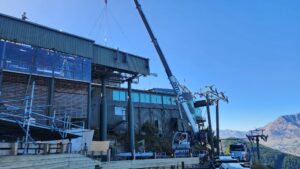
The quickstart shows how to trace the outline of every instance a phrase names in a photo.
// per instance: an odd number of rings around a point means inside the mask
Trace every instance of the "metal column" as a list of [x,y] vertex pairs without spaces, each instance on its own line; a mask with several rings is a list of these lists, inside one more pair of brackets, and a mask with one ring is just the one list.
[[220,145],[219,130],[219,101],[220,100],[216,99],[216,131],[217,143],[216,147],[217,145],[217,154],[219,157],[220,153]]
[[102,78],[101,95],[101,102],[100,119],[100,140],[103,141],[107,140],[107,126],[108,124],[107,119],[108,121],[107,116],[107,110],[106,93],[106,79],[104,78]]
[[[48,91],[48,107],[47,116],[49,116],[50,117],[53,112],[53,103],[54,99],[55,83],[55,79],[52,77],[49,82]],[[48,121],[48,124],[50,124],[50,121]]]
[[128,125],[130,146],[130,151],[132,154],[133,159],[135,159],[135,134],[134,125],[135,123],[134,118],[134,114],[132,102],[132,90],[131,86],[132,80],[128,80],[128,109],[127,107],[128,113]]
[[214,157],[214,144],[213,139],[212,128],[211,121],[210,110],[209,106],[210,102],[209,96],[207,94],[206,97],[206,103],[207,101],[206,106],[207,111],[208,123],[208,132],[210,145],[212,149],[211,154],[212,160]]
[[88,92],[88,97],[87,112],[87,118],[86,125],[85,127],[89,129],[91,128],[91,117],[92,119],[91,114],[91,100],[92,90],[92,86],[90,82],[88,85],[88,90],[87,88]]

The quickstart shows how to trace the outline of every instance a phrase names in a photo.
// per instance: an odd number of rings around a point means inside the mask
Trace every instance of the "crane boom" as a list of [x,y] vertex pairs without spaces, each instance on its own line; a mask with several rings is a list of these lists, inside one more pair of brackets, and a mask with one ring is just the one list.
[[142,10],[141,6],[138,1],[139,0],[134,0],[134,2],[141,18],[146,28],[155,48],[164,67],[169,80],[172,87],[177,96],[179,104],[186,115],[194,133],[198,133],[199,129],[194,116],[195,112],[193,105],[193,96],[189,90],[184,86],[180,84],[174,75],[173,75],[164,55],[158,43],[157,39],[156,39],[152,30]]

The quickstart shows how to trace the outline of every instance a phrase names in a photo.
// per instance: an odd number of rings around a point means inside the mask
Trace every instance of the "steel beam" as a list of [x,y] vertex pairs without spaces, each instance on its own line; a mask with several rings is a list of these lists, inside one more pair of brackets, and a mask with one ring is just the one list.
[[[53,103],[54,99],[55,83],[55,79],[52,77],[49,82],[48,89],[48,105],[47,116],[49,116],[50,118],[51,114],[53,114]],[[48,121],[48,124],[50,124],[50,121]]]
[[128,127],[130,146],[130,150],[129,150],[132,154],[133,159],[135,159],[135,133],[134,126],[135,122],[134,118],[134,114],[132,100],[132,87],[131,89],[132,80],[128,80],[128,105],[127,109],[128,111]]
[[92,115],[91,110],[92,110],[91,108],[91,104],[92,100],[91,102],[92,96],[91,97],[92,93],[92,86],[90,82],[88,85],[88,90],[87,88],[88,92],[88,97],[87,112],[87,118],[86,125],[85,127],[89,129],[91,128],[91,118],[92,120],[91,113]]
[[106,79],[104,78],[102,78],[101,83],[102,83],[101,88],[101,104],[100,121],[100,140],[103,141],[107,140],[107,127],[108,123],[107,112],[107,108],[106,91]]

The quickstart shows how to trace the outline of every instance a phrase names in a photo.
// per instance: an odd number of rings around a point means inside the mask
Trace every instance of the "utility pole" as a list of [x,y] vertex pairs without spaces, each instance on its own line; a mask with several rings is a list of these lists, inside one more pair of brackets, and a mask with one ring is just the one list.
[[195,93],[197,94],[201,97],[205,97],[207,103],[206,105],[208,120],[208,132],[210,144],[212,147],[212,151],[214,156],[214,143],[212,130],[211,119],[210,111],[209,106],[211,103],[215,103],[216,107],[216,128],[217,146],[216,144],[217,152],[217,156],[221,155],[220,154],[220,149],[219,126],[219,101],[221,100],[226,102],[227,104],[228,102],[228,97],[224,95],[224,92],[220,92],[215,88],[212,86],[206,86],[204,90],[205,91],[203,91],[199,93]]
[[[253,146],[253,143],[256,142],[257,159],[260,163],[260,152],[259,143],[260,139],[261,139],[266,142],[267,141],[268,135],[265,135],[264,133],[264,129],[254,129],[256,130],[251,130],[249,135],[246,135],[248,139],[252,146]],[[254,159],[255,161],[255,158]]]

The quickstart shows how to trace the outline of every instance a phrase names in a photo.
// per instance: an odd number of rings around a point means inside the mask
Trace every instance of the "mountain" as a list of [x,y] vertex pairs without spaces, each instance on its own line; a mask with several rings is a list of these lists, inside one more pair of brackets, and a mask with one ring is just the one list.
[[279,118],[263,127],[264,128],[265,132],[269,137],[267,142],[260,142],[264,145],[281,151],[287,153],[295,155],[300,156],[300,113],[296,113],[298,114],[280,116]]
[[224,139],[227,138],[245,138],[246,136],[247,131],[246,133],[246,131],[242,131],[232,130],[227,129],[223,130],[220,130],[220,138]]
[[[261,164],[263,164],[267,166],[270,166],[270,168],[279,169],[299,169],[300,167],[300,157],[281,152],[282,151],[275,150],[271,148],[261,145],[260,148],[260,149]],[[228,153],[229,151],[229,146],[230,144],[234,144],[241,143],[241,142],[246,144],[249,149],[251,146],[248,141],[242,140],[224,140],[221,142],[224,150]],[[254,152],[255,157],[256,156],[256,152]]]
[[[268,147],[290,154],[298,156],[300,156],[300,113],[289,115],[284,115],[279,117],[275,120],[269,123],[263,127],[261,127],[261,129],[265,129],[264,134],[268,135],[268,139],[267,142],[261,141],[260,143]],[[238,138],[245,138],[245,136],[248,132],[233,130],[220,130],[220,137],[223,138],[227,138],[231,137]]]

